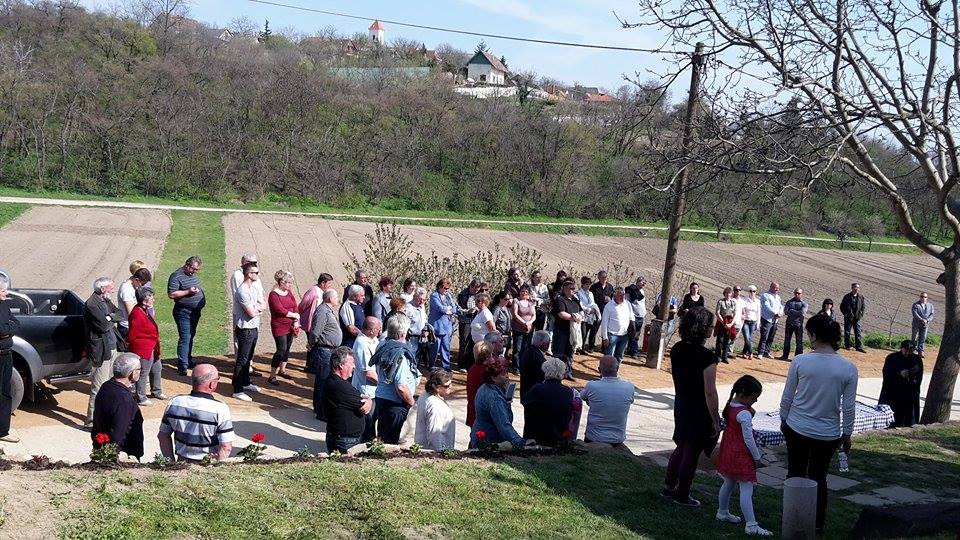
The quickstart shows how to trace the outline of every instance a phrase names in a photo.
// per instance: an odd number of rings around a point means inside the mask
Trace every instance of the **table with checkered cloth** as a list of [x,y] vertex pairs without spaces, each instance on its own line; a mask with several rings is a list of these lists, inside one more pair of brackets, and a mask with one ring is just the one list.
[[[894,417],[892,410],[888,405],[871,406],[857,401],[856,406],[856,416],[853,431],[857,432],[884,429],[893,423]],[[758,412],[753,419],[753,425],[754,435],[759,445],[768,447],[779,446],[785,444],[784,434],[780,431],[781,422],[779,411],[772,412]]]

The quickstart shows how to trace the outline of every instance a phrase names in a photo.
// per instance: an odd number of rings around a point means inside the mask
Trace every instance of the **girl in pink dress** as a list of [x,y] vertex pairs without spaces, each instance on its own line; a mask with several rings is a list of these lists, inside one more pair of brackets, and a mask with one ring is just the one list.
[[762,385],[756,378],[746,375],[736,381],[732,389],[730,398],[723,411],[725,427],[718,455],[717,470],[724,480],[719,493],[719,506],[716,516],[717,521],[732,523],[739,523],[744,520],[728,511],[730,500],[735,484],[739,484],[740,494],[740,505],[746,521],[745,530],[746,535],[765,536],[772,536],[772,532],[759,526],[756,520],[752,504],[753,485],[757,480],[756,471],[761,455],[753,436],[752,423],[754,412],[752,406],[758,399],[762,391]]

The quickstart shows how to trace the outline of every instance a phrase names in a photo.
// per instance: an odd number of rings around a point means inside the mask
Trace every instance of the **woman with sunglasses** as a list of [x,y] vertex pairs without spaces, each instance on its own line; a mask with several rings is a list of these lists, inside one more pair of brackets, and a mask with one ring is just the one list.
[[425,391],[417,400],[415,443],[426,449],[437,451],[454,448],[456,424],[454,415],[446,400],[452,391],[452,377],[451,373],[441,368],[433,368],[430,373],[425,386]]

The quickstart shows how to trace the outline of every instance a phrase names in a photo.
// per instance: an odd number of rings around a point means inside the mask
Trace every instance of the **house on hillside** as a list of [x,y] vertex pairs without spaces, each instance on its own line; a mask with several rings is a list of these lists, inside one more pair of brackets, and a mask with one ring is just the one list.
[[383,25],[379,20],[375,20],[371,25],[368,30],[368,34],[372,40],[381,46],[385,44],[385,29]]
[[467,62],[467,77],[477,82],[498,85],[504,85],[509,71],[497,57],[487,51],[479,51]]
[[617,101],[615,97],[610,95],[603,92],[596,93],[586,93],[584,97],[584,101],[588,103],[612,103]]

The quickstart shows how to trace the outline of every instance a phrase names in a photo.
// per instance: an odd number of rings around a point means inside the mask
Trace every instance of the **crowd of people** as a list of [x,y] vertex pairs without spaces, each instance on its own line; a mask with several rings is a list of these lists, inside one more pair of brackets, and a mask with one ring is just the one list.
[[[411,410],[417,414],[411,435],[421,447],[440,451],[455,447],[456,417],[448,402],[453,383],[452,337],[459,338],[457,368],[466,372],[466,425],[470,428],[469,447],[556,445],[577,437],[584,402],[588,405],[585,441],[622,446],[635,386],[617,375],[624,357],[640,353],[647,308],[644,277],[624,288],[610,283],[606,271],[576,280],[561,270],[549,285],[538,270],[525,282],[518,268],[510,268],[501,287],[474,280],[456,294],[450,279],[440,279],[429,292],[412,278],[404,278],[398,291],[391,276],[380,277],[375,293],[366,272],[358,270],[341,295],[331,275],[323,272],[298,301],[291,272],[276,270],[273,287],[266,293],[257,256],[247,252],[230,280],[235,355],[231,397],[248,402],[259,389],[252,363],[263,316],[268,316],[275,347],[266,384],[280,386],[289,375],[290,346],[304,333],[308,352],[303,370],[313,375],[313,413],[326,424],[326,450],[343,452],[377,437],[389,445],[398,443]],[[857,368],[836,352],[842,346],[864,352],[861,325],[867,303],[856,282],[840,302],[842,328],[829,298],[813,316],[800,287],[784,302],[777,282],[760,295],[756,286],[726,286],[714,310],[707,310],[698,284],[692,283],[680,302],[656,300],[651,311],[664,314],[669,332],[676,326],[681,339],[671,348],[671,372],[676,389],[674,442],[678,445],[669,460],[663,494],[682,505],[700,505],[689,493],[700,453],[711,453],[720,438],[718,469],[724,480],[716,519],[739,524],[742,518],[730,513],[729,498],[737,486],[747,534],[770,535],[758,523],[750,501],[760,455],[752,434],[753,405],[762,391],[761,383],[749,375],[738,380],[722,409],[715,384],[718,364],[728,362],[742,334],[742,358],[770,357],[780,321],[784,326],[783,360],[794,350],[779,411],[787,444],[789,476],[807,476],[818,481],[817,527],[823,529],[826,507],[825,469],[837,448],[849,451],[857,383]],[[103,444],[95,435],[104,433],[127,454],[140,459],[144,452],[141,408],[168,397],[162,391],[160,332],[156,323],[152,274],[137,260],[118,288],[110,277],[97,279],[85,304],[86,353],[91,362],[91,383],[86,425],[97,447]],[[168,458],[195,461],[229,457],[235,437],[228,405],[216,399],[220,373],[212,364],[194,361],[193,344],[206,300],[199,274],[203,261],[195,255],[169,276],[166,287],[178,333],[177,368],[180,375],[191,373],[192,393],[168,400],[158,436],[162,453]],[[893,406],[898,426],[917,422],[924,341],[935,311],[924,292],[913,307],[913,338],[887,359],[880,402]],[[9,439],[9,341],[18,324],[4,302],[0,302],[0,381],[5,399],[0,401],[0,441]],[[561,382],[572,378],[574,354],[600,352],[599,377],[579,392]],[[512,403],[517,398],[523,408],[523,433],[515,430]],[[0,275],[0,301],[5,300],[8,283]],[[510,373],[519,374],[519,389],[510,379]],[[813,350],[804,353],[805,336]]]

